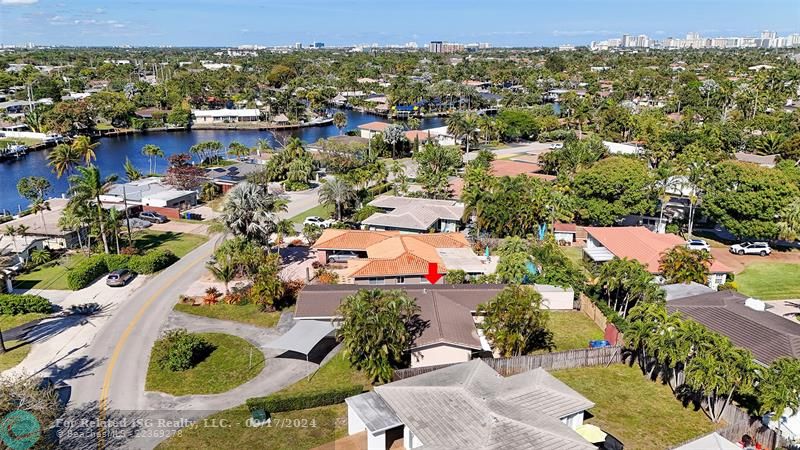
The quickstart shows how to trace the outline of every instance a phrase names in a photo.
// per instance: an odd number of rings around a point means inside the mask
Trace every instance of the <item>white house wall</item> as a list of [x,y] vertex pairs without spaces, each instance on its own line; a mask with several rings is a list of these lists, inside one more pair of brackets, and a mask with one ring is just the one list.
[[472,351],[468,349],[453,346],[446,344],[439,344],[412,351],[411,360],[411,367],[423,367],[435,365],[456,363],[469,361],[472,353]]
[[353,408],[348,406],[348,435],[353,435],[363,431],[367,430],[365,425]]

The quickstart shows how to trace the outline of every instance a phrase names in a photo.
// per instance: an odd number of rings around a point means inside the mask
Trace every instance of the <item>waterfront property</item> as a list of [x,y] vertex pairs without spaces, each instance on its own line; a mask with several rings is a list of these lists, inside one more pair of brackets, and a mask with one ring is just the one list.
[[195,109],[191,111],[194,118],[194,122],[199,124],[218,123],[251,122],[259,121],[262,113],[257,109],[227,109],[205,110],[199,110]]
[[363,433],[369,449],[386,449],[395,441],[402,440],[402,447],[408,449],[419,447],[485,449],[506,448],[565,449],[592,449],[596,448],[575,431],[583,423],[585,411],[594,407],[594,403],[540,368],[504,378],[482,361],[477,360],[426,373],[377,387],[373,391],[348,398],[348,435]]
[[376,121],[367,123],[358,126],[359,131],[362,138],[370,139],[377,134],[383,132],[391,124],[383,122]]
[[[420,319],[425,325],[420,336],[408,347],[411,354],[411,367],[420,367],[468,361],[476,356],[491,355],[492,347],[475,324],[482,319],[475,315],[477,306],[491,300],[501,292],[505,285],[476,284],[438,285],[386,286],[369,288],[384,289],[403,288],[406,293],[415,300],[420,309]],[[357,292],[361,287],[349,285],[312,285],[304,288],[299,294],[294,319],[298,321],[320,321],[328,323],[337,319],[337,309],[342,299]],[[572,310],[574,294],[573,290],[547,285],[532,285],[542,297],[542,305],[548,309],[566,311]]]
[[336,270],[344,283],[371,285],[396,284],[430,284],[425,275],[429,272],[430,264],[436,264],[438,273],[443,274],[450,270],[462,270],[468,274],[475,276],[494,272],[498,261],[497,257],[486,258],[475,255],[462,233],[405,234],[395,231],[378,231],[327,229],[311,248],[316,250],[319,262],[323,264],[334,263],[343,264],[345,268]]
[[381,210],[363,221],[361,225],[363,229],[382,231],[397,231],[414,233],[437,232],[454,232],[459,230],[464,212],[464,204],[457,201],[393,196],[389,195],[380,195],[368,204]]

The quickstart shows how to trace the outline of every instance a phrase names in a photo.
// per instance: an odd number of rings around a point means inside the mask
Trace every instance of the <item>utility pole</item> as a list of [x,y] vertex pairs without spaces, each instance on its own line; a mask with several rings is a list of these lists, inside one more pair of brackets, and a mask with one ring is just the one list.
[[129,247],[132,248],[133,246],[132,242],[132,238],[130,222],[127,200],[125,184],[123,184],[123,203],[124,203],[126,223],[128,235],[128,239]]

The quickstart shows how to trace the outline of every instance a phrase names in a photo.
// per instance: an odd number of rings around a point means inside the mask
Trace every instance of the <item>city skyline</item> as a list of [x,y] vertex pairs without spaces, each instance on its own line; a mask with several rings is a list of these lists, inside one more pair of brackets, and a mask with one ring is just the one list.
[[[651,39],[680,38],[693,31],[708,37],[731,36],[757,37],[761,30],[772,30],[782,37],[799,31],[800,3],[784,0],[773,0],[767,6],[739,0],[725,2],[680,0],[668,4],[641,2],[636,4],[615,0],[601,4],[580,0],[566,0],[557,4],[532,5],[520,0],[507,0],[490,4],[464,4],[445,1],[430,4],[421,0],[411,0],[398,7],[359,0],[348,0],[334,7],[320,0],[307,0],[290,4],[270,2],[254,4],[237,0],[223,5],[204,0],[193,2],[182,0],[164,3],[148,0],[116,2],[111,6],[98,0],[85,0],[66,3],[55,0],[0,0],[0,43],[76,46],[193,46],[226,47],[250,44],[273,46],[325,42],[326,46],[378,45],[383,46],[417,42],[421,46],[431,41],[468,43],[489,42],[495,47],[555,47],[563,44],[584,45],[621,36],[647,34]],[[613,12],[625,7],[624,18]],[[360,21],[357,17],[372,17]]]

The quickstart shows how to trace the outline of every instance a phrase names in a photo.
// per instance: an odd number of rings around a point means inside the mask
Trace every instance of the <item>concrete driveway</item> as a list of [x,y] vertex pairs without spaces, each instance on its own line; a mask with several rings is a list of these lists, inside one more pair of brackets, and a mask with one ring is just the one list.
[[153,224],[147,229],[150,230],[164,232],[184,233],[206,235],[208,234],[208,226],[206,223],[198,222],[187,222],[172,220],[162,224]]

